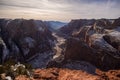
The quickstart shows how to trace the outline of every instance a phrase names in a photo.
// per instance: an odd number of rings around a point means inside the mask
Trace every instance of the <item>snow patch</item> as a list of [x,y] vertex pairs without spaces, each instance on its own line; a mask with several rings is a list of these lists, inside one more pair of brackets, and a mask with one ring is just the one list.
[[55,40],[51,40],[49,39],[48,41],[52,47],[55,43]]
[[28,55],[28,54],[30,50],[27,48],[25,48],[23,49],[24,55]]
[[[95,48],[106,50],[110,52],[114,52],[114,54],[110,53],[107,54],[114,56],[112,57],[117,58],[119,59],[120,58],[120,54],[118,52],[117,54],[117,49],[114,48],[103,39],[103,36],[106,34],[94,34],[91,36],[91,40],[92,44],[93,44],[97,47]],[[116,52],[116,53],[115,54],[115,52]]]
[[35,21],[34,21],[36,25],[36,28],[40,31],[44,32],[45,30],[44,26],[43,28],[44,24],[42,21],[37,20]]
[[9,26],[8,25],[12,20],[8,20],[5,27]]
[[41,27],[39,27],[38,30],[44,32],[45,29]]
[[113,49],[114,51],[114,48],[103,39],[103,36],[106,34],[93,34],[91,37],[93,45],[94,43],[95,45],[107,50],[109,49]]
[[30,37],[27,37],[23,39],[26,41],[24,42],[28,43],[29,48],[35,47],[34,46],[35,40]]
[[12,46],[11,44],[13,51],[13,52],[18,53],[19,53],[19,49],[12,41]]
[[32,65],[33,68],[45,68],[48,63],[52,58],[53,54],[54,56],[53,52],[49,51],[42,53],[36,53],[36,56],[32,58],[34,59],[30,59],[32,60],[28,62]]
[[120,32],[120,26],[119,26],[114,30]]
[[109,19],[108,19],[110,23],[111,21],[111,24],[113,24],[115,20],[111,20]]
[[114,32],[109,33],[109,35],[114,36],[119,39],[120,39],[120,32],[116,31],[112,31]]
[[3,59],[3,62],[8,55],[9,53],[9,51],[6,46],[4,46],[3,53],[2,61]]
[[9,52],[9,50],[8,50],[6,45],[2,39],[0,37],[0,44],[3,45],[3,54],[2,61],[4,61],[7,56]]

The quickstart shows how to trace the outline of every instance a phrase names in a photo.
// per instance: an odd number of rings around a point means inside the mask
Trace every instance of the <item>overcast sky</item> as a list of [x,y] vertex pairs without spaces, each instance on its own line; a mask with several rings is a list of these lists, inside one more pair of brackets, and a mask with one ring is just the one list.
[[0,17],[3,18],[26,18],[30,19],[31,18],[35,19],[48,20],[53,20],[66,21],[70,21],[72,19],[95,18],[116,18],[120,17],[120,0],[0,0]]

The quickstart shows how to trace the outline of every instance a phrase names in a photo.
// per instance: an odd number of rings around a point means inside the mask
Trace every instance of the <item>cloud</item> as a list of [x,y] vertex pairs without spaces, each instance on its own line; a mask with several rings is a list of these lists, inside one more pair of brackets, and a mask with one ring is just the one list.
[[67,21],[71,19],[78,18],[115,18],[120,17],[120,9],[119,11],[120,5],[119,6],[120,0],[28,0],[0,0],[0,17],[17,18],[31,18],[47,20],[56,20]]

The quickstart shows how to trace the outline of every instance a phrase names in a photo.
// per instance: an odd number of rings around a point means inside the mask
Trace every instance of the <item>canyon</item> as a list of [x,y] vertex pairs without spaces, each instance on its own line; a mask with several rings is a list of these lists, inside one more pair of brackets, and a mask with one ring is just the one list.
[[[29,64],[35,69],[33,78],[37,80],[107,80],[120,79],[119,73],[120,67],[120,18],[116,19],[81,19],[71,20],[68,24],[64,24],[64,26],[62,26],[56,29],[47,22],[39,20],[35,20],[31,19],[30,20],[22,19],[0,19],[0,63],[1,65],[10,60],[14,60],[16,63],[19,62],[24,64],[25,63]],[[23,79],[28,78],[24,76],[19,76],[15,79],[18,80],[22,80],[21,78],[23,77]]]

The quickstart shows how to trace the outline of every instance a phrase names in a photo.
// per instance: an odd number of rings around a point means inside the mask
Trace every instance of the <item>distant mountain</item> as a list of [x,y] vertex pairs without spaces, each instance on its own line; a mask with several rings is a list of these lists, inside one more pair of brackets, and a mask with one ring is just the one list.
[[67,24],[68,23],[57,21],[45,21],[45,24],[46,22],[49,27],[49,30],[51,28],[55,30],[60,28]]

